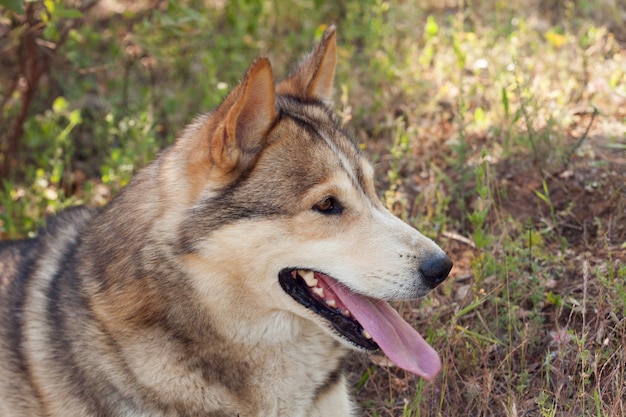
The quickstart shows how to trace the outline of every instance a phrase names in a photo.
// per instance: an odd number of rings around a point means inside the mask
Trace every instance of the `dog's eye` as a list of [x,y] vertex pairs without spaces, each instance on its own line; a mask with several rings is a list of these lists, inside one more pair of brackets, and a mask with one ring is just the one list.
[[339,202],[333,197],[326,197],[314,205],[313,210],[314,210],[326,215],[337,215],[342,214],[343,208]]

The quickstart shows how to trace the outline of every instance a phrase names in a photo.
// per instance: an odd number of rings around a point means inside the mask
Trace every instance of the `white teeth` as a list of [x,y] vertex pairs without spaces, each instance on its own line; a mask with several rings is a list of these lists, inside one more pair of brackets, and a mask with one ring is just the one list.
[[[324,299],[325,295],[324,289],[318,286],[319,280],[315,277],[315,273],[310,270],[297,270],[297,276],[301,277],[305,282],[312,292],[320,298],[324,300],[325,304],[332,308],[338,308],[337,303],[335,299]],[[341,309],[340,311],[343,316],[348,318],[351,317],[350,311],[346,309]],[[366,333],[366,338],[371,339],[370,333]],[[296,275],[293,276],[296,278]]]
[[316,287],[318,283],[318,281],[315,277],[314,272],[309,270],[299,270],[298,273],[301,278],[302,276],[302,278],[309,287]]
[[372,337],[367,330],[363,329],[362,331],[362,335],[367,339],[372,339]]

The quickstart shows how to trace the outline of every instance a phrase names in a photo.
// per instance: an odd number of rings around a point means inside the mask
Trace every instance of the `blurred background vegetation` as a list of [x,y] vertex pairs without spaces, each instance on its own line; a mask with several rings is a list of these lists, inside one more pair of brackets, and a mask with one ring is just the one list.
[[442,244],[456,262],[450,279],[427,300],[397,306],[421,330],[444,357],[444,371],[437,381],[428,385],[389,365],[383,357],[355,355],[352,368],[356,396],[365,416],[621,416],[626,415],[626,11],[624,0],[531,0],[509,1],[417,0],[186,0],[54,0],[36,1],[0,0],[0,239],[32,237],[47,217],[72,204],[103,205],[199,114],[217,105],[258,54],[270,56],[277,79],[283,78],[329,23],[338,24],[339,41],[335,107],[344,125],[376,164],[379,193],[391,210]]

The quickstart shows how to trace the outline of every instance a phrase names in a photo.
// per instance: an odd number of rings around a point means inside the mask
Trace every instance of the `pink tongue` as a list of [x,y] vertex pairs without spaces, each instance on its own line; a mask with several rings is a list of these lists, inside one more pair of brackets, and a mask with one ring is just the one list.
[[373,299],[359,294],[355,294],[342,285],[333,286],[333,291],[348,309],[384,352],[395,364],[401,368],[416,374],[428,380],[433,379],[441,369],[441,361],[435,350],[385,301]]

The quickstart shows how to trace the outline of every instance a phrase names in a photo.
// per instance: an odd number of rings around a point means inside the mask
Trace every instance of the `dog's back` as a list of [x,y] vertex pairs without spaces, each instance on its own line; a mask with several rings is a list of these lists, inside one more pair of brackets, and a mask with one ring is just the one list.
[[21,325],[20,315],[23,310],[29,266],[34,263],[35,253],[34,249],[37,245],[37,241],[21,241],[9,243],[0,242],[0,391],[3,395],[3,399],[0,403],[0,416],[11,416],[18,410],[17,415],[38,415],[40,411],[34,399],[35,395],[24,371],[26,367],[20,345],[22,337],[20,329]]
[[[41,327],[42,338],[49,336],[52,341],[57,336],[55,328],[64,324],[59,323],[54,316],[46,314],[58,300],[58,294],[53,287],[48,287],[40,279],[62,274],[69,265],[72,254],[72,246],[84,225],[92,217],[92,211],[82,207],[69,209],[58,216],[50,219],[47,228],[36,238],[12,242],[0,242],[0,390],[3,394],[3,399],[0,403],[0,416],[36,416],[44,414],[40,403],[31,371],[37,364],[33,363],[27,335],[27,317],[34,317]],[[38,349],[53,348],[45,342]]]

